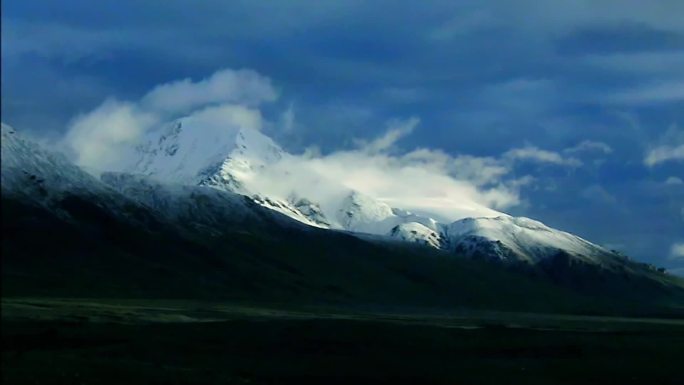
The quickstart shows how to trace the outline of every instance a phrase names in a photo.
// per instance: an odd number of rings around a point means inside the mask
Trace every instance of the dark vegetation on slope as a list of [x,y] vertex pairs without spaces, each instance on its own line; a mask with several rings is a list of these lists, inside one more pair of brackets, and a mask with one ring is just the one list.
[[[246,223],[220,235],[203,236],[164,222],[143,206],[133,205],[124,207],[125,213],[113,213],[83,198],[72,196],[60,200],[59,206],[68,216],[57,216],[53,211],[4,197],[2,201],[2,275],[3,297],[30,296],[116,298],[177,298],[292,303],[329,304],[352,307],[367,306],[438,308],[446,309],[467,308],[595,314],[671,315],[680,314],[684,291],[676,281],[660,281],[638,276],[623,276],[618,273],[587,269],[561,274],[562,262],[550,270],[506,268],[485,262],[465,259],[420,247],[362,240],[347,234],[293,226],[282,226],[267,217],[258,223]],[[125,218],[137,217],[135,225]]]

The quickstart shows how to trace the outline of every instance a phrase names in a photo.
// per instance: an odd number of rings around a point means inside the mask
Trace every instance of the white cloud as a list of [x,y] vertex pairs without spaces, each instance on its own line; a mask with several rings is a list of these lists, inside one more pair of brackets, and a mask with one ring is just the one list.
[[471,181],[479,186],[497,182],[505,175],[511,171],[511,167],[502,163],[501,161],[491,157],[476,157],[468,155],[459,155],[452,160],[451,169],[451,173],[458,178]]
[[237,70],[224,69],[216,72],[210,77],[196,82],[186,79],[163,84],[156,87],[136,102],[108,100],[92,111],[78,116],[70,123],[67,131],[60,144],[74,159],[76,163],[93,172],[111,169],[128,157],[127,150],[133,147],[145,134],[148,130],[181,116],[209,123],[223,120],[257,129],[261,128],[261,115],[247,107],[276,99],[277,95],[268,79],[251,70]]
[[183,121],[195,127],[216,126],[233,126],[242,127],[255,130],[260,130],[262,126],[262,120],[260,111],[240,105],[223,104],[218,106],[211,106],[194,112],[190,115],[183,118]]
[[609,154],[613,152],[613,150],[610,146],[605,143],[596,141],[586,140],[574,146],[566,149],[562,152],[569,153],[594,152],[597,152],[605,154]]
[[680,185],[684,184],[684,182],[681,178],[672,176],[671,176],[667,178],[665,182],[666,185]]
[[645,164],[650,167],[669,161],[680,160],[678,161],[684,160],[684,144],[680,144],[675,146],[667,145],[658,146],[649,150],[646,155],[644,161]]
[[[464,154],[453,156],[439,150],[420,148],[401,153],[396,146],[397,142],[413,132],[420,123],[420,118],[412,117],[408,119],[390,121],[384,134],[372,140],[358,141],[356,148],[337,151],[324,155],[314,149],[299,155],[285,156],[277,165],[261,170],[259,176],[248,181],[249,189],[284,198],[294,194],[312,199],[324,205],[337,201],[353,189],[392,205],[449,220],[470,216],[500,215],[499,211],[521,204],[520,189],[534,181],[530,175],[512,175],[519,161],[575,167],[582,164],[578,159],[529,145],[510,150],[499,157],[480,157]],[[63,141],[80,165],[95,171],[112,169],[126,158],[126,150],[134,147],[150,130],[181,117],[192,127],[216,128],[211,132],[220,134],[219,127],[228,124],[259,130],[264,124],[258,105],[277,97],[268,79],[251,71],[221,70],[205,80],[194,82],[187,79],[157,86],[136,103],[109,100],[94,110],[74,119]],[[291,105],[280,118],[286,128],[296,126],[293,106]],[[588,142],[577,147],[607,152],[605,147]]]
[[535,146],[527,145],[527,146],[510,150],[504,153],[503,157],[512,161],[529,161],[541,163],[547,163],[575,167],[581,166],[582,162],[576,158],[570,157],[565,158],[556,152],[540,149]]
[[325,155],[310,152],[297,156],[288,156],[273,167],[266,168],[259,177],[251,179],[248,188],[258,191],[265,191],[275,196],[286,198],[294,194],[320,202],[324,211],[329,211],[351,190],[355,190],[396,207],[434,216],[444,220],[453,220],[469,216],[493,216],[501,213],[490,208],[503,209],[520,203],[518,189],[501,184],[488,188],[481,188],[471,181],[453,177],[450,172],[454,164],[454,159],[443,153],[420,150],[401,155],[394,155],[388,152],[395,140],[401,136],[397,132],[408,132],[417,124],[415,118],[394,124],[404,129],[391,128],[381,137],[355,149],[338,151]]
[[63,140],[67,146],[67,150],[75,159],[76,163],[87,168],[100,170],[112,167],[124,155],[123,151],[136,143],[138,139],[145,131],[159,121],[156,116],[141,110],[134,104],[127,102],[122,102],[110,99],[89,113],[78,116],[73,120]]
[[675,161],[680,161],[684,160],[684,130],[680,129],[677,125],[672,125],[662,135],[650,148],[646,153],[644,157],[644,164],[650,167],[666,162]]
[[385,151],[389,149],[399,140],[413,132],[416,126],[421,122],[417,117],[412,117],[406,120],[393,120],[388,123],[388,130],[381,136],[369,142],[359,142],[364,150],[370,153],[375,153]]
[[188,78],[160,85],[156,87],[142,98],[141,105],[147,109],[170,113],[183,113],[210,104],[237,103],[249,105],[257,105],[263,102],[273,101],[277,98],[277,94],[271,84],[270,79],[266,78],[251,70],[238,70],[224,69],[216,72],[208,78],[195,82]]
[[[416,116],[408,119],[388,121],[386,132],[373,140],[358,141],[356,148],[338,151],[325,155],[313,150],[300,155],[285,156],[277,165],[262,170],[258,176],[247,181],[249,189],[286,198],[293,194],[313,199],[323,205],[339,202],[350,190],[356,190],[392,205],[450,220],[467,216],[500,215],[492,208],[503,209],[520,203],[518,190],[522,183],[512,182],[510,187],[500,179],[510,171],[508,166],[493,158],[480,158],[463,155],[454,158],[440,151],[421,149],[397,155],[396,143],[414,130],[420,121]],[[110,100],[88,113],[74,119],[62,141],[78,163],[93,172],[125,168],[127,152],[143,139],[149,131],[169,123],[177,118],[184,119],[186,127],[204,128],[220,135],[220,127],[229,124],[259,130],[264,124],[257,104],[276,98],[268,79],[250,71],[222,70],[204,80],[193,82],[187,79],[157,86],[136,103]],[[292,105],[280,119],[290,128],[296,124]]]
[[[499,211],[522,204],[519,190],[536,180],[531,175],[515,176],[513,172],[520,158],[529,159],[516,151],[500,157],[480,157],[463,154],[452,156],[440,150],[421,148],[398,154],[394,146],[398,140],[407,135],[418,125],[418,118],[413,118],[402,121],[394,121],[388,125],[387,131],[376,139],[358,143],[357,148],[337,151],[324,155],[314,148],[301,155],[285,157],[277,166],[264,169],[263,173],[248,182],[250,190],[267,192],[282,199],[293,195],[306,197],[320,203],[324,211],[330,212],[331,208],[351,190],[355,190],[395,206],[447,220],[453,220],[468,216],[485,216],[500,215]],[[574,163],[553,152],[536,149],[535,154],[542,154],[540,162],[548,161],[549,154],[555,154],[551,162],[565,165]]]
[[675,243],[671,246],[669,258],[673,260],[680,260],[684,261],[684,243]]

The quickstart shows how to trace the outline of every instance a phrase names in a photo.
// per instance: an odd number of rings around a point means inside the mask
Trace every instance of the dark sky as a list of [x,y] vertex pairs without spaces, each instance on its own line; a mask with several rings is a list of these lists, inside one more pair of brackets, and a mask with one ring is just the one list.
[[[684,227],[684,9],[683,1],[371,1],[49,1],[21,0],[2,3],[2,121],[31,134],[59,138],[77,114],[92,110],[106,99],[137,100],[156,85],[184,78],[200,80],[221,69],[252,69],[270,80],[280,96],[260,109],[272,123],[265,130],[295,153],[315,144],[327,154],[383,134],[392,119],[420,118],[420,124],[396,145],[404,152],[424,147],[453,156],[466,155],[481,159],[503,160],[516,149],[525,149],[524,161],[511,164],[504,178],[487,183],[508,183],[528,177],[519,187],[521,202],[504,210],[512,214],[529,216],[658,265],[684,271]],[[285,129],[282,122],[287,111],[292,119]]]

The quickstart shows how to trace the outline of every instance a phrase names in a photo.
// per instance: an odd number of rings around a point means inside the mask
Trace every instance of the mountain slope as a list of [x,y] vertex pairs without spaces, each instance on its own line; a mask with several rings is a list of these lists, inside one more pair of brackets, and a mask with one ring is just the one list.
[[584,262],[600,265],[609,263],[618,257],[616,254],[574,235],[551,228],[539,222],[528,218],[501,216],[493,218],[467,218],[453,223],[445,227],[443,234],[449,243],[448,247],[464,255],[477,255],[486,247],[491,249],[490,253],[480,256],[506,261],[516,261],[534,264],[559,252],[563,251]]
[[44,202],[58,198],[60,194],[67,192],[83,194],[103,194],[106,190],[95,178],[70,162],[62,154],[46,151],[35,143],[23,137],[11,127],[3,123],[1,127],[2,150],[0,154],[2,165],[1,181],[3,193],[21,197],[39,202]]
[[254,202],[311,226],[384,236],[395,239],[422,244],[461,255],[482,258],[505,263],[537,264],[562,252],[579,262],[593,264],[600,267],[620,265],[623,258],[597,245],[567,233],[547,227],[541,223],[527,218],[516,218],[491,210],[482,212],[482,218],[463,218],[453,223],[441,223],[430,217],[412,213],[356,191],[349,191],[336,201],[327,200],[324,205],[310,197],[297,195],[295,191],[286,196],[277,196],[257,189],[263,184],[253,183],[257,178],[274,177],[264,172],[280,161],[291,156],[258,130],[230,123],[205,125],[186,117],[163,129],[151,133],[145,143],[137,148],[135,159],[127,168],[127,172],[142,174],[163,182],[195,186],[200,185],[250,196]]
[[[120,174],[103,174],[106,184],[92,178],[68,162],[17,136],[3,141],[2,176],[11,183],[2,185],[2,275],[3,295],[154,298],[237,299],[244,301],[279,301],[303,303],[336,303],[351,306],[434,306],[446,309],[460,306],[496,309],[599,313],[629,313],[678,312],[684,302],[684,284],[674,277],[654,272],[647,274],[632,266],[619,271],[583,264],[579,270],[562,254],[547,260],[554,263],[529,270],[505,269],[496,264],[455,257],[433,249],[377,239],[370,242],[345,233],[306,226],[263,207],[243,196],[202,186],[166,185],[143,177]],[[401,233],[408,234],[423,228],[399,224]],[[28,187],[36,180],[44,180],[43,191]],[[17,177],[29,169],[34,178]],[[3,135],[18,135],[4,128]]]
[[69,221],[80,222],[86,217],[92,219],[113,220],[104,217],[112,215],[129,224],[147,229],[158,229],[164,227],[177,227],[198,232],[220,233],[224,231],[263,232],[275,232],[284,227],[303,227],[299,223],[271,210],[261,207],[243,195],[204,186],[188,186],[177,184],[164,184],[143,176],[118,173],[105,173],[98,179],[87,173],[60,154],[52,152],[25,138],[10,127],[2,124],[2,197],[22,204],[39,207],[51,211],[54,215]]
[[446,310],[458,307],[528,311],[598,314],[673,314],[684,301],[684,290],[681,282],[655,281],[642,276],[605,275],[599,280],[582,280],[593,289],[590,293],[547,279],[545,275],[504,269],[494,264],[446,255],[432,249],[403,243],[368,242],[346,234],[310,228],[272,228],[271,232],[247,232],[230,228],[220,232],[186,232],[177,226],[141,227],[105,209],[83,202],[68,210],[75,213],[87,206],[98,215],[76,216],[77,220],[66,220],[46,208],[24,204],[20,201],[2,197],[2,287],[4,296],[19,296],[216,299],[255,302],[267,302],[334,304],[353,307],[434,307]]
[[185,230],[208,236],[215,236],[228,232],[263,233],[276,232],[283,228],[296,228],[305,229],[304,225],[285,216],[254,203],[252,199],[242,195],[203,186],[190,186],[174,184],[164,184],[145,176],[120,173],[102,173],[101,181],[128,198],[156,212],[167,221],[181,227]]

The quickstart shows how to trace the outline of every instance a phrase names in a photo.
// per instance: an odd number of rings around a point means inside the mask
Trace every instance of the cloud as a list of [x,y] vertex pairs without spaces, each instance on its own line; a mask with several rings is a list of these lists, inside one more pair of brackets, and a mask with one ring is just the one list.
[[[297,155],[287,155],[273,166],[257,171],[258,175],[247,180],[248,189],[287,199],[293,195],[309,198],[325,206],[339,202],[352,189],[392,205],[449,220],[470,216],[484,216],[501,215],[496,209],[504,209],[519,204],[519,188],[525,184],[519,179],[508,182],[502,179],[511,169],[500,160],[462,155],[454,157],[438,150],[420,149],[399,153],[396,143],[413,132],[420,123],[419,117],[389,120],[383,133],[372,140],[358,141],[353,149],[338,149],[325,155],[313,150]],[[258,105],[277,97],[268,79],[252,71],[220,70],[210,77],[196,82],[186,79],[156,86],[137,102],[108,100],[90,112],[75,117],[62,141],[78,164],[94,172],[109,170],[126,170],[132,149],[151,131],[179,119],[193,129],[205,129],[213,135],[221,135],[221,127],[232,125],[260,131],[264,123]],[[297,125],[291,105],[280,120],[290,127]]]
[[359,142],[364,150],[370,153],[375,153],[385,151],[389,149],[399,140],[412,133],[416,126],[421,122],[417,117],[412,117],[406,120],[395,120],[388,122],[388,130],[381,136],[367,143]]
[[208,78],[196,82],[186,79],[159,85],[143,96],[138,102],[122,101],[110,98],[90,112],[79,115],[71,121],[59,145],[63,147],[76,163],[94,172],[111,169],[129,157],[127,151],[134,147],[148,131],[181,116],[207,124],[224,121],[256,129],[261,129],[261,115],[248,107],[273,100],[278,96],[268,79],[251,70],[241,70],[221,69]]
[[683,261],[684,261],[684,243],[675,243],[671,246],[669,258],[672,260]]
[[291,196],[302,196],[320,203],[324,211],[331,212],[339,201],[352,190],[360,192],[393,206],[436,217],[443,220],[454,220],[469,216],[491,216],[502,215],[497,209],[504,209],[516,205],[520,202],[517,188],[502,183],[489,187],[480,187],[468,179],[455,177],[452,172],[454,167],[459,161],[441,152],[434,152],[425,149],[412,151],[404,154],[394,154],[390,152],[393,143],[416,126],[418,119],[413,118],[403,121],[394,121],[385,134],[354,149],[337,151],[324,155],[313,151],[298,155],[287,156],[273,166],[263,169],[257,177],[251,178],[247,184],[250,190],[267,192],[274,196],[286,199]]
[[420,148],[400,153],[394,144],[399,140],[415,130],[420,122],[418,118],[395,120],[388,124],[384,133],[372,140],[358,141],[355,149],[339,149],[324,155],[316,148],[299,155],[286,156],[274,166],[263,169],[257,177],[250,178],[247,186],[249,190],[266,192],[270,195],[286,199],[292,196],[306,197],[320,203],[325,213],[329,211],[351,190],[358,191],[393,206],[447,220],[454,220],[469,216],[492,216],[501,215],[500,210],[505,210],[522,204],[520,191],[538,179],[531,175],[516,176],[514,172],[519,162],[528,161],[576,166],[575,158],[565,158],[554,152],[531,147],[511,150],[498,157],[481,157],[465,154],[451,155],[438,149]]
[[644,159],[644,164],[650,167],[663,163],[673,161],[680,161],[684,160],[684,130],[680,129],[677,125],[672,125],[658,140],[656,145],[651,147],[646,153]]
[[243,105],[222,104],[217,106],[211,106],[198,110],[187,116],[180,119],[185,123],[186,122],[194,127],[231,126],[235,126],[258,131],[262,128],[262,118],[259,110],[249,108]]
[[666,162],[671,161],[679,161],[684,160],[684,144],[674,146],[666,145],[655,147],[648,151],[644,159],[645,164],[650,167]]
[[72,122],[63,140],[66,145],[68,153],[73,156],[76,163],[90,169],[102,170],[112,167],[125,155],[124,151],[134,145],[144,132],[155,125],[159,120],[156,116],[139,109],[135,104],[110,99],[89,113],[77,116]]
[[667,178],[665,182],[666,185],[683,185],[684,183],[684,182],[681,178],[672,176],[671,176]]
[[514,161],[527,161],[560,165],[572,167],[578,167],[582,165],[582,162],[578,159],[571,157],[564,157],[556,152],[540,149],[535,146],[527,145],[527,146],[510,150],[503,154],[504,158]]
[[511,172],[511,167],[502,163],[500,160],[492,157],[478,157],[467,155],[457,155],[452,161],[450,166],[451,172],[456,177],[471,181],[477,185],[480,186],[499,182],[503,176]]
[[584,140],[575,146],[568,148],[564,149],[563,152],[572,154],[573,153],[583,153],[588,152],[608,154],[612,153],[613,149],[608,145],[606,143],[588,140]]
[[195,82],[188,78],[164,84],[156,87],[144,96],[140,103],[146,109],[170,113],[183,113],[210,104],[235,103],[250,105],[258,105],[264,102],[274,101],[278,96],[271,84],[270,79],[266,78],[251,70],[238,70],[224,69],[216,72],[208,78]]

